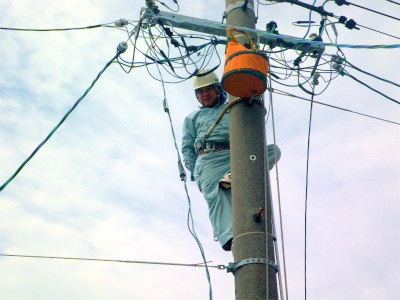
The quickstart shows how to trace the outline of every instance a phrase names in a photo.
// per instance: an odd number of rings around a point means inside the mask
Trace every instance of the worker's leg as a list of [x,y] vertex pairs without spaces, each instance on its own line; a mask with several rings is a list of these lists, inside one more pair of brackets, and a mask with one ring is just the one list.
[[198,157],[194,174],[195,179],[202,191],[204,197],[207,202],[209,210],[209,217],[214,231],[218,239],[222,246],[230,239],[232,238],[232,215],[231,192],[230,190],[224,190],[219,187],[219,181],[230,169],[229,151],[222,151],[220,152],[211,153]]
[[[232,239],[233,235],[232,226],[232,209],[231,194],[231,190],[225,190],[218,187],[218,197],[213,206],[210,210],[210,220],[212,224],[214,231],[222,247],[229,242],[228,241]],[[229,248],[223,250],[230,250],[230,246]]]
[[[269,170],[271,170],[279,159],[280,159],[281,155],[281,152],[278,146],[277,145],[269,144],[271,145],[267,145],[267,154],[268,158]],[[275,157],[275,150],[276,152],[276,160]]]

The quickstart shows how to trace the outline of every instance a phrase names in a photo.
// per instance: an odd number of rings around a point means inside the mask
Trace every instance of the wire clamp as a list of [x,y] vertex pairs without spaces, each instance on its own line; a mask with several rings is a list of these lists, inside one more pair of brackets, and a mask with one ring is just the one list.
[[[250,259],[246,259],[233,263],[229,263],[227,267],[225,266],[218,266],[218,269],[224,270],[222,269],[227,269],[227,272],[230,273],[230,272],[234,274],[235,271],[241,267],[248,264],[266,264],[267,262],[267,260],[264,258],[248,258]],[[279,271],[279,267],[272,261],[268,260],[268,264],[270,266],[275,269],[276,273],[277,272]]]
[[[225,19],[227,17],[229,13],[235,9],[239,8],[243,8],[244,4],[245,6],[246,1],[239,1],[241,2],[236,2],[235,4],[231,6],[225,11],[224,11],[223,15],[223,19]],[[247,7],[246,8],[251,10],[254,14],[254,6],[249,3],[247,3]]]

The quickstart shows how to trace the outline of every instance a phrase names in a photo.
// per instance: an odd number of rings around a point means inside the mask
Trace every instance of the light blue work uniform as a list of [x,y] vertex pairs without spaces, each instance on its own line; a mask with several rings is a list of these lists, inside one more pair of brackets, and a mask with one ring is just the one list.
[[[185,119],[183,127],[182,152],[186,167],[193,172],[193,177],[201,190],[207,202],[209,210],[209,218],[215,233],[222,247],[233,237],[232,222],[232,213],[231,190],[226,190],[219,187],[219,182],[226,174],[230,172],[230,150],[224,150],[200,155],[196,155],[195,144],[201,140],[215,122],[223,109],[225,108],[226,102],[212,107],[203,107],[189,114]],[[219,125],[217,125],[210,137],[206,140],[217,143],[229,143],[229,116],[227,112],[223,117]],[[269,144],[267,148],[268,152],[270,170],[274,166],[275,162],[274,155],[274,146]],[[280,149],[276,147],[278,161],[280,157]]]

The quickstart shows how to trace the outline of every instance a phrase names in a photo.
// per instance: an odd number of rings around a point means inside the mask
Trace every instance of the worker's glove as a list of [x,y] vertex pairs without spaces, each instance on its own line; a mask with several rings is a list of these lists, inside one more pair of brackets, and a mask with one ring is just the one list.
[[200,138],[195,144],[194,146],[195,148],[196,153],[198,154],[202,152],[202,151],[205,147],[205,140],[204,138]]

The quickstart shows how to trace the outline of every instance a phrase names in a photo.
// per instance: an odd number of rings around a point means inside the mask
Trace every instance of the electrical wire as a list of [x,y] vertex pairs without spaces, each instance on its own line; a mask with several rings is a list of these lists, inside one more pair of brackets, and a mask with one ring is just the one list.
[[[358,26],[362,28],[368,29],[368,30],[372,31],[388,36],[396,39],[400,39],[400,37],[395,36],[391,34],[386,33],[382,31],[377,30],[357,23],[357,27]],[[336,22],[332,24],[340,24],[345,25],[344,23],[340,22]],[[335,16],[333,17],[339,20],[341,18],[339,17]]]
[[160,75],[163,89],[164,99],[163,104],[164,110],[168,115],[171,128],[172,136],[174,141],[174,145],[177,152],[178,162],[178,167],[180,174],[181,181],[183,181],[188,203],[188,207],[187,226],[190,233],[193,237],[198,245],[202,258],[203,258],[206,275],[209,285],[209,296],[210,300],[213,299],[211,279],[203,247],[195,231],[193,218],[191,210],[191,201],[187,187],[186,174],[184,170],[182,161],[177,143],[175,132],[166,95],[165,86],[160,69],[159,68],[158,64],[156,64],[158,71]]
[[[362,113],[354,111],[344,108],[324,103],[313,100],[314,103],[317,104],[336,109],[355,114],[366,117],[385,122],[400,126],[400,123],[377,117]],[[310,99],[305,98],[295,95],[282,91],[279,90],[274,88],[271,92],[276,93],[285,96],[296,98],[306,101],[310,101]]]
[[105,71],[122,52],[121,53],[118,49],[117,52],[115,56],[110,60],[100,72],[93,81],[89,87],[84,93],[64,116],[61,120],[53,129],[49,134],[37,147],[31,154],[22,164],[16,171],[0,188],[0,192],[4,190],[4,189],[18,174],[24,167],[34,156],[40,149],[52,136],[68,117],[84,98],[89,92],[98,80],[100,77]]
[[394,99],[379,91],[373,88],[367,84],[358,79],[350,74],[346,71],[344,71],[346,75],[352,79],[368,88],[373,91],[390,100],[400,105],[400,102]]
[[394,4],[400,5],[400,3],[396,2],[392,0],[385,0]]
[[341,1],[346,5],[352,5],[365,10],[376,13],[377,14],[387,17],[400,21],[400,19],[396,17],[391,16],[377,11],[360,5],[345,1]]
[[18,28],[0,27],[0,30],[22,31],[42,32],[57,31],[64,31],[77,30],[92,29],[102,27],[108,27],[115,28],[115,26],[109,26],[107,25],[114,24],[114,22],[110,22],[110,23],[95,25],[88,26],[82,27],[68,28],[48,29],[34,29]]
[[395,36],[381,31],[359,24],[356,25],[358,26],[372,31],[388,36],[396,39],[400,39],[400,37]]
[[[173,37],[172,31],[163,26],[163,30],[156,38],[149,28],[147,37],[142,31],[142,36],[147,46],[147,52],[139,51],[148,59],[152,60],[152,63],[146,61],[146,67],[150,76],[157,81],[162,81],[154,75],[152,73],[148,67],[156,61],[169,75],[178,79],[178,81],[168,81],[164,80],[165,83],[178,83],[188,79],[194,75],[201,69],[207,66],[215,53],[217,55],[219,62],[218,66],[221,64],[221,60],[215,46],[222,42],[213,37],[209,38],[210,41],[208,43],[196,46],[187,46],[184,36],[179,34]],[[169,52],[165,53],[158,45],[157,41],[162,35],[166,40],[170,38],[175,47],[178,47],[179,54],[177,57],[171,58]],[[187,75],[182,76],[176,72],[180,69],[186,70]],[[186,54],[182,54],[180,47],[185,49]],[[177,38],[182,40],[182,44],[180,44],[175,40]],[[198,53],[197,57],[195,60],[191,57],[196,53]],[[193,66],[195,70],[191,71],[187,67]],[[167,29],[170,31],[167,38],[165,34]]]
[[400,87],[400,84],[396,83],[380,77],[376,75],[372,74],[361,69],[352,64],[347,60],[346,61],[346,62],[349,67],[354,69],[358,71],[373,77],[380,80],[396,86],[399,87]]
[[229,28],[233,28],[241,30],[244,30],[249,33],[253,33],[265,37],[269,37],[282,38],[290,42],[300,44],[300,43],[305,44],[313,44],[328,47],[341,47],[345,48],[366,49],[384,49],[388,48],[389,49],[400,48],[400,44],[379,45],[364,45],[342,44],[336,44],[328,43],[297,38],[287,36],[268,33],[267,32],[255,29],[250,29],[246,27],[235,26],[219,23],[207,21],[199,21],[195,20],[187,21],[178,20],[163,16],[159,19],[164,20],[169,20],[175,23],[186,24],[212,24],[213,26],[217,26],[224,29]]
[[[205,267],[204,263],[190,264],[179,263],[163,262],[140,261],[126,260],[107,259],[85,258],[68,257],[50,256],[25,255],[7,254],[1,253],[0,256],[5,257],[29,258],[49,259],[70,260],[86,261],[107,262],[129,263],[136,264],[148,264],[153,265],[174,266],[197,267]],[[221,265],[216,266],[214,265],[207,265],[208,268],[213,268],[222,269]]]
[[311,126],[312,116],[314,93],[314,86],[312,91],[311,98],[310,103],[311,101],[310,111],[309,126],[308,130],[307,149],[306,173],[306,177],[305,198],[305,206],[304,227],[304,290],[305,300],[307,300],[307,215],[308,189],[309,167],[309,162],[310,142]]
[[[309,19],[307,31],[303,38],[304,39],[306,38],[310,30],[311,26],[311,19],[312,11],[310,8],[309,15]],[[314,0],[313,5],[312,3],[313,7],[316,2],[316,0]]]
[[[277,189],[278,203],[279,219],[280,223],[281,243],[282,252],[283,270],[284,276],[285,290],[286,300],[288,300],[288,292],[287,275],[285,255],[284,239],[283,228],[281,203],[280,190],[279,179],[278,166],[278,162],[276,148],[276,140],[275,123],[273,107],[272,86],[271,73],[271,69],[269,69],[270,76],[269,77],[269,91],[270,107],[272,122],[273,135],[274,145],[275,167],[276,175]],[[280,289],[282,289],[282,283],[280,279]],[[283,296],[281,294],[281,300],[283,300]],[[279,257],[277,253],[278,260]],[[280,271],[278,274],[280,275]]]

